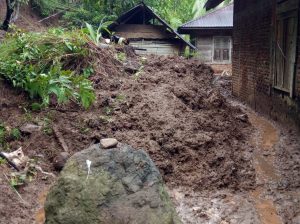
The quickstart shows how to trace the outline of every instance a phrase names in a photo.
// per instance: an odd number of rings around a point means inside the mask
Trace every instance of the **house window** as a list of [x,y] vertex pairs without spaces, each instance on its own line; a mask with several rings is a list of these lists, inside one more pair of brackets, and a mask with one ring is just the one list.
[[290,2],[293,4],[295,2],[291,0],[283,1],[277,4],[277,19],[276,24],[274,46],[275,54],[275,59],[273,64],[274,76],[274,88],[278,89],[288,93],[293,97],[295,67],[296,57],[297,28],[298,24],[298,14],[297,10],[288,8]]
[[213,39],[213,61],[219,63],[230,63],[231,59],[231,37],[225,36],[215,36]]

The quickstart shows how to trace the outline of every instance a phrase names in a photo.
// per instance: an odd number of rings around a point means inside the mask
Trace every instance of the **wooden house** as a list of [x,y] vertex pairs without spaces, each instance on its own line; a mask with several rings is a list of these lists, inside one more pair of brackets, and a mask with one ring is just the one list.
[[[269,115],[274,119],[295,124],[300,128],[300,0],[234,0],[233,39],[232,69],[233,77],[233,94],[259,111]],[[207,0],[206,9],[211,9],[224,1],[222,0]]]
[[110,31],[115,32],[115,35],[126,38],[129,42],[129,44],[136,48],[136,52],[140,54],[170,55],[182,55],[184,52],[186,47],[195,48],[192,44],[185,40],[167,23],[159,16],[149,7],[145,4],[141,3],[123,14],[112,24],[108,28]]
[[232,42],[233,15],[233,14],[233,4],[224,7],[213,11],[194,20],[188,22],[179,27],[178,32],[181,34],[190,34],[191,43],[195,45],[197,49],[196,52],[195,57],[201,60],[206,63],[215,64],[231,64]]

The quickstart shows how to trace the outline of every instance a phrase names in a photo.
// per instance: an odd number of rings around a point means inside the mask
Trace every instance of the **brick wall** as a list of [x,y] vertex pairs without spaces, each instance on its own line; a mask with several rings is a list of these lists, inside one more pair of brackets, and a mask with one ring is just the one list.
[[[300,10],[299,10],[298,23],[298,40],[297,49],[298,53],[297,58],[297,65],[296,82],[296,87],[295,85],[296,91],[296,95],[299,99],[300,97]],[[299,3],[299,9],[300,9],[300,1]]]
[[233,94],[251,106],[256,110],[271,116],[274,119],[280,120],[285,122],[290,121],[300,127],[300,105],[299,101],[300,95],[300,21],[299,24],[298,49],[296,83],[295,90],[296,94],[296,98],[289,98],[288,94],[276,91],[272,88],[273,80],[273,75],[271,69],[271,65],[272,49],[271,44],[273,28],[273,17],[275,10],[273,3],[276,1],[270,0],[236,0],[234,7],[234,20],[232,65],[233,73]]

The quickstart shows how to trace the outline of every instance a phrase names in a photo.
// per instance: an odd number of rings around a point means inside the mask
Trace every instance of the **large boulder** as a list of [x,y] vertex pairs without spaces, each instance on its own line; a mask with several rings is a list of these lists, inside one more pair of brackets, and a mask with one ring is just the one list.
[[[118,147],[110,149],[102,149],[99,145],[95,145],[71,157],[66,164],[57,182],[51,189],[48,195],[45,207],[46,213],[46,224],[135,224],[167,224],[180,223],[177,217],[175,210],[169,197],[165,189],[160,173],[148,155],[143,150],[135,150],[127,145],[119,144]],[[91,162],[91,169],[88,176],[88,164],[87,160]]]

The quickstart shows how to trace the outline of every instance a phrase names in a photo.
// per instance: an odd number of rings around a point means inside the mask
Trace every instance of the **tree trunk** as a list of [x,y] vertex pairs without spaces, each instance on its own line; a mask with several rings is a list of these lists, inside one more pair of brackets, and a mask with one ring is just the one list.
[[6,17],[1,27],[0,28],[1,29],[6,31],[8,30],[11,19],[12,16],[14,11],[14,7],[13,7],[15,3],[16,0],[6,0],[7,9],[6,16]]
[[14,8],[13,6],[14,10],[13,14],[11,18],[11,22],[16,22],[19,17],[20,8],[20,4],[21,3],[17,2],[15,7]]

